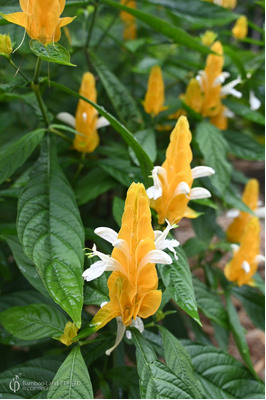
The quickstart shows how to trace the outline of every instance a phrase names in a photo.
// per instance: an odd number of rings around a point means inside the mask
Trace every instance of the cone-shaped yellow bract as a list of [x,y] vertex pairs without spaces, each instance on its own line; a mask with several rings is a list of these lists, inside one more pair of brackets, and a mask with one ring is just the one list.
[[[120,16],[125,25],[123,35],[125,40],[131,40],[136,39],[137,35],[137,30],[136,26],[135,17],[132,15],[124,11],[120,11]],[[134,0],[121,0],[120,3],[130,8],[136,8],[136,1]]]
[[[240,212],[239,216],[235,218],[228,228],[226,233],[228,241],[235,242],[240,242],[242,236],[246,228],[248,221],[252,218],[251,214],[244,212]],[[259,189],[259,183],[256,179],[252,179],[248,181],[245,187],[244,192],[242,197],[242,201],[253,211],[257,210],[258,205]]]
[[159,66],[154,66],[151,71],[148,82],[148,86],[147,91],[145,96],[144,105],[145,112],[152,115],[157,115],[166,108],[163,105],[165,100],[164,85],[163,77],[161,69]]
[[151,200],[151,207],[157,211],[158,215],[158,223],[163,224],[166,218],[171,224],[179,221],[185,216],[190,216],[192,210],[188,209],[187,205],[189,201],[189,195],[182,193],[178,194],[177,189],[178,185],[182,182],[184,182],[191,188],[193,181],[190,164],[192,160],[192,152],[190,146],[191,138],[192,138],[187,119],[185,116],[181,116],[170,136],[170,143],[166,152],[166,159],[162,165],[166,172],[165,176],[159,175],[162,187],[162,196],[155,200]]
[[194,78],[192,78],[189,83],[187,87],[186,92],[185,94],[180,96],[181,99],[190,107],[197,112],[200,113],[202,108],[203,102],[203,93],[200,86],[199,82]]
[[218,5],[225,8],[233,9],[235,8],[237,4],[237,0],[203,0],[206,1],[211,2],[216,4],[217,5]]
[[248,31],[248,21],[246,17],[247,16],[240,16],[237,20],[232,30],[232,33],[234,37],[238,39],[242,39],[246,38]]
[[20,4],[22,11],[10,14],[0,14],[5,19],[10,22],[24,27],[31,38],[39,41],[45,45],[49,43],[59,41],[61,34],[60,28],[67,25],[72,22],[74,18],[68,17],[60,18],[65,6],[65,0],[20,0]]
[[112,273],[108,279],[108,283],[110,302],[103,306],[94,317],[91,323],[97,331],[113,318],[120,316],[124,325],[129,326],[136,317],[146,318],[154,314],[160,306],[161,300],[161,291],[157,290],[158,284],[158,279],[155,264],[145,263],[145,257],[151,251],[155,250],[155,238],[151,223],[151,214],[149,206],[149,201],[143,184],[139,184],[132,183],[127,194],[121,228],[118,234],[118,240],[122,240],[123,246],[114,249],[112,253],[112,258],[118,261],[120,266],[119,269]]
[[215,40],[217,36],[218,35],[214,32],[212,31],[208,31],[208,29],[201,37],[201,41],[203,45],[208,46],[208,47],[212,45]]
[[[82,100],[79,100],[76,113],[76,130],[83,135],[76,134],[73,144],[75,149],[81,152],[93,152],[99,143],[99,136],[96,128],[97,124],[98,114],[94,107]],[[83,75],[81,87],[80,86],[79,94],[87,98],[97,104],[97,93],[95,85],[95,80],[94,75],[88,72]]]
[[259,221],[257,217],[253,217],[248,223],[242,236],[239,249],[235,251],[234,255],[232,259],[226,266],[224,271],[226,278],[230,281],[235,282],[239,286],[246,284],[249,285],[253,285],[252,277],[257,270],[258,264],[257,256],[259,255],[260,233],[260,226]]
[[12,46],[10,38],[10,36],[5,34],[4,35],[0,35],[0,53],[8,55],[12,53]]
[[77,336],[78,329],[74,323],[70,321],[68,321],[65,326],[63,335],[59,338],[60,341],[67,346],[71,345],[73,343],[73,339]]

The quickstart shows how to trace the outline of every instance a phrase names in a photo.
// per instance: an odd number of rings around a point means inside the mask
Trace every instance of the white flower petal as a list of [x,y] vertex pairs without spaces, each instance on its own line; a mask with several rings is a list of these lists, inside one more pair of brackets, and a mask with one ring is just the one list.
[[87,269],[83,272],[82,276],[86,281],[90,281],[95,279],[101,276],[106,270],[106,263],[102,261],[98,261],[93,264]]
[[160,166],[155,166],[153,170],[154,173],[161,176],[164,180],[166,184],[167,182],[167,171],[165,170],[166,169]]
[[256,97],[253,90],[250,91],[249,101],[251,110],[255,110],[259,109],[261,105],[261,101]]
[[209,176],[215,174],[215,172],[213,168],[205,166],[200,166],[193,168],[191,171],[193,180],[199,178]]
[[132,338],[132,333],[128,330],[126,330],[126,335],[127,339],[131,340]]
[[238,78],[228,83],[221,88],[221,95],[223,96],[230,95],[230,94],[238,98],[242,97],[242,93],[234,89],[234,87],[240,83],[241,83],[241,77],[239,76]]
[[224,110],[223,115],[228,118],[234,118],[235,114],[235,113],[226,107],[224,107]]
[[226,213],[226,217],[231,218],[235,218],[239,216],[240,215],[240,211],[236,209],[231,209]]
[[119,345],[123,338],[126,328],[127,327],[123,324],[121,316],[116,318],[117,322],[117,333],[116,340],[114,346],[109,349],[104,353],[109,356],[115,348]]
[[206,198],[211,197],[211,194],[207,189],[203,188],[197,187],[192,189],[191,188],[190,200],[193,200]]
[[236,244],[231,244],[231,247],[234,254],[239,250],[240,246]]
[[185,182],[184,183],[183,181],[179,183],[174,193],[174,196],[181,194],[189,195],[188,194],[190,193],[190,189],[189,185]]
[[265,218],[265,207],[260,207],[255,210],[255,214],[258,218],[262,219]]
[[172,264],[172,260],[171,258],[168,254],[161,250],[153,250],[149,252],[144,256],[139,265],[139,270],[149,263]]
[[132,320],[132,322],[130,326],[134,327],[139,330],[140,333],[141,331],[141,334],[144,330],[144,324],[141,318],[140,317],[136,317],[136,320]]
[[162,196],[162,190],[161,186],[160,188],[153,186],[149,188],[146,190],[147,196],[148,194],[149,199],[153,199],[155,200]]
[[99,117],[97,121],[97,124],[96,128],[99,129],[103,127],[111,125],[110,124],[110,122],[104,117]]
[[65,112],[60,112],[62,113],[57,114],[57,119],[65,123],[74,128],[75,128],[75,117],[69,113]]
[[261,255],[257,255],[255,259],[256,262],[259,263],[265,262],[265,256]]
[[126,255],[127,259],[129,259],[131,258],[130,253],[129,247],[127,242],[125,240],[121,239],[117,239],[116,242],[114,242],[113,246],[119,249]]
[[226,79],[230,76],[230,73],[226,71],[222,72],[215,80],[213,86],[218,86],[220,84],[224,83]]
[[180,243],[177,240],[173,239],[166,239],[164,242],[165,247],[163,248],[167,249],[166,248],[170,250],[174,255],[175,259],[178,260],[178,257],[176,253],[175,247],[178,247]]
[[113,243],[115,243],[117,241],[118,233],[112,229],[107,227],[99,227],[94,230],[95,234],[96,234],[113,245]]
[[243,261],[242,265],[241,266],[243,270],[247,273],[249,273],[251,268],[250,267],[249,263],[247,261]]

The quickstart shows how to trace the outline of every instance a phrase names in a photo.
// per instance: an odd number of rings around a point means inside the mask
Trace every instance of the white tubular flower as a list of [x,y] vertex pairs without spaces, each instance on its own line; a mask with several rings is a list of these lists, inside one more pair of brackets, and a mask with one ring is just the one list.
[[171,225],[169,221],[167,220],[166,219],[167,225],[167,226],[163,232],[159,231],[154,231],[155,237],[155,245],[157,250],[163,250],[168,249],[173,253],[176,260],[178,259],[175,248],[179,246],[179,242],[177,240],[173,239],[166,239],[167,236],[171,229],[175,228],[176,226],[175,225]]
[[191,171],[193,180],[195,179],[204,177],[213,175],[215,172],[213,168],[205,166],[200,166],[193,168]]
[[265,256],[259,254],[259,255],[256,256],[255,261],[259,264],[265,262]]
[[185,182],[184,183],[183,181],[179,183],[174,193],[174,196],[181,194],[185,194],[186,196],[190,193],[190,189],[189,185]]
[[249,263],[247,261],[243,261],[242,266],[241,264],[242,269],[246,272],[244,273],[249,273],[251,268],[250,267]]
[[121,317],[116,317],[117,325],[117,332],[115,344],[110,349],[106,350],[105,354],[109,356],[115,348],[119,345],[123,338],[124,334],[126,330],[126,326],[123,324],[122,319]]
[[[75,117],[71,114],[67,112],[62,112],[58,114],[57,115],[57,119],[65,123],[73,128],[77,127],[76,126],[76,121]],[[109,121],[105,118],[103,117],[99,117],[97,120],[96,130],[106,126],[110,125]],[[84,112],[82,116],[84,120],[84,122],[86,122],[87,118],[87,114],[85,113]]]
[[153,264],[170,264],[172,263],[172,259],[168,254],[161,250],[151,250],[153,251],[149,251],[142,259],[139,265],[138,269],[139,271],[146,265],[150,263]]
[[[142,319],[140,317],[136,317],[136,320],[133,319],[131,325],[129,326],[134,327],[140,331],[138,332],[142,333],[144,330],[144,325]],[[126,336],[128,339],[132,339],[132,335],[130,331],[128,330],[126,330]]]
[[226,71],[223,72],[215,79],[213,87],[214,86],[218,86],[219,84],[223,84],[225,81],[230,75],[230,73]]
[[241,77],[238,77],[238,78],[230,82],[223,86],[222,85],[221,91],[221,95],[224,96],[228,95],[232,95],[235,97],[240,98],[242,97],[242,93],[233,88],[240,83],[241,83]]
[[234,118],[235,114],[235,113],[226,107],[224,107],[224,110],[223,115],[228,118]]
[[163,167],[155,167],[154,168],[152,171],[152,176],[154,184],[154,185],[146,190],[148,197],[155,200],[162,196],[162,185],[160,180],[158,176],[159,174],[164,178],[162,179],[167,179],[167,174]]
[[236,209],[231,209],[226,213],[226,217],[231,218],[235,218],[239,216],[240,215],[240,211]]
[[232,247],[233,254],[237,253],[240,248],[240,246],[236,244],[231,244],[231,249]]
[[203,84],[203,80],[206,79],[206,74],[204,70],[199,70],[198,72],[198,76],[197,74],[196,79],[200,85],[200,86],[202,90]]
[[261,102],[255,95],[253,90],[250,90],[249,99],[250,106],[251,110],[255,110],[254,111],[260,108],[261,104]]
[[191,200],[202,199],[211,197],[211,194],[207,189],[203,188],[197,187],[192,189],[191,188],[190,199]]
[[254,211],[256,216],[261,219],[264,219],[265,217],[265,207],[259,207]]
[[118,233],[112,229],[107,227],[99,227],[94,230],[95,234],[96,234],[113,245],[114,247],[114,243],[117,241],[118,237]]

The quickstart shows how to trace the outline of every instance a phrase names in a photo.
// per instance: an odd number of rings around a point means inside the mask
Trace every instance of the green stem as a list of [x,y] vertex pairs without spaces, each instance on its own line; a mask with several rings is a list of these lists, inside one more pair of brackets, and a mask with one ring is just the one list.
[[46,113],[45,107],[40,91],[39,85],[37,84],[32,83],[31,87],[35,94],[39,107],[43,117],[44,122],[47,128],[49,128],[49,121],[48,117]]
[[25,79],[28,84],[30,81],[25,74],[21,71],[20,70],[19,66],[18,68],[17,65],[10,59],[8,59],[9,62],[11,66],[15,69],[16,69],[17,73],[18,73]]
[[34,74],[33,83],[36,84],[38,83],[39,73],[40,75],[41,60],[38,56],[37,58],[37,62],[36,63],[35,70]]
[[92,20],[90,25],[88,34],[85,46],[85,52],[86,58],[89,68],[93,69],[92,68],[92,66],[89,53],[90,47],[90,43],[92,35],[93,28],[95,23],[97,12],[100,0],[96,0],[94,14],[93,12]]
[[67,142],[72,143],[72,140],[68,138],[68,137],[58,130],[54,128],[50,128],[49,131],[53,133],[67,141]]
[[74,178],[74,182],[75,184],[84,166],[84,161],[86,157],[86,153],[84,152],[82,152],[81,155],[81,159],[76,172]]

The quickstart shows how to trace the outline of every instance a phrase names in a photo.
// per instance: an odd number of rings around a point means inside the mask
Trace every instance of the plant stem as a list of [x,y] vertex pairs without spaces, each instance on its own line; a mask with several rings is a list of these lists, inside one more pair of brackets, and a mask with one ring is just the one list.
[[57,135],[58,136],[59,136],[65,140],[70,143],[72,143],[72,140],[68,138],[68,137],[58,130],[54,128],[50,128],[49,131]]
[[17,67],[17,65],[10,59],[8,60],[11,66],[15,69],[16,69],[17,73],[18,73],[25,79],[28,84],[30,81],[22,71],[21,72],[19,67]]
[[90,43],[92,35],[93,28],[95,23],[97,12],[99,4],[99,0],[96,0],[94,12],[92,18],[91,24],[90,25],[86,42],[85,47],[85,54],[86,58],[89,68],[93,69],[92,68],[92,66],[89,53],[90,47]]
[[35,94],[39,107],[43,117],[44,122],[47,128],[49,128],[49,122],[48,117],[46,113],[45,107],[40,91],[39,85],[37,84],[32,83],[31,87]]
[[33,83],[36,84],[38,83],[39,73],[40,75],[41,60],[38,56],[37,58],[37,62],[36,63],[35,70],[34,74]]
[[76,172],[74,178],[74,182],[75,184],[84,166],[84,161],[86,157],[86,153],[84,152],[82,152],[81,155],[81,159]]

